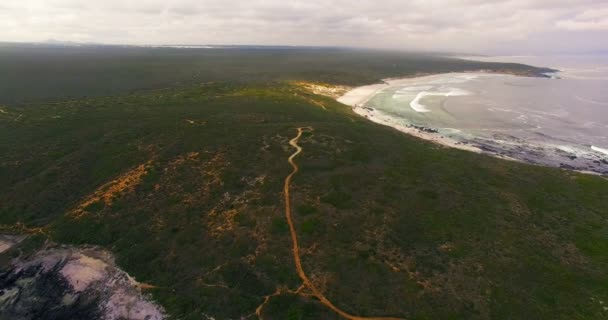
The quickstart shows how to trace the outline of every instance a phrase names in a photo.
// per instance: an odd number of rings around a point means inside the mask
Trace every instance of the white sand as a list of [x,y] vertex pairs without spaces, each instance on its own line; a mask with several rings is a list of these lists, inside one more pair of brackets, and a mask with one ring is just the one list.
[[353,106],[361,105],[368,101],[372,97],[380,90],[389,86],[388,82],[381,84],[377,84],[364,86],[355,88],[349,91],[342,96],[337,99],[338,102],[348,105]]

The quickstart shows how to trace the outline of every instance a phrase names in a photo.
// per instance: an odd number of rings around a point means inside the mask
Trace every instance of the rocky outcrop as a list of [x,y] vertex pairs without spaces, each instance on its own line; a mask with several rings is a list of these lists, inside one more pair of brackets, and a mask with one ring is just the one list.
[[76,248],[64,246],[42,250],[25,259],[15,259],[0,272],[0,319],[30,320],[39,319],[107,319],[159,320],[165,318],[162,308],[153,303],[141,292],[140,285],[125,272],[116,267],[109,252],[95,248]]

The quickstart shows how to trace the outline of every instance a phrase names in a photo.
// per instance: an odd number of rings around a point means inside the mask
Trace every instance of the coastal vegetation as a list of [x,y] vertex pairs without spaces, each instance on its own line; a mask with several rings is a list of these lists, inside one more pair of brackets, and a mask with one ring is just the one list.
[[[9,257],[23,257],[52,243],[102,247],[116,255],[116,264],[140,282],[151,285],[146,290],[174,319],[343,319],[314,293],[317,289],[341,311],[363,317],[390,317],[412,319],[606,319],[608,310],[608,181],[603,177],[497,159],[480,154],[445,148],[368,121],[332,98],[314,93],[299,81],[345,85],[372,83],[386,77],[427,73],[487,69],[533,75],[545,70],[522,65],[490,64],[443,58],[437,55],[330,49],[241,48],[198,50],[127,48],[28,48],[7,46],[0,48],[0,73],[22,76],[1,78],[0,105],[0,233],[30,235],[20,245],[0,254],[7,269]],[[297,151],[289,141],[295,138],[302,150],[294,160],[299,170],[290,178],[291,221],[285,218],[284,181],[293,171],[287,159]],[[301,266],[316,289],[306,285],[293,262],[291,222],[299,242]]]
[[377,82],[384,78],[410,76],[418,74],[479,70],[499,71],[527,75],[538,75],[551,69],[532,67],[520,64],[479,62],[445,57],[438,53],[427,53],[331,48],[265,47],[220,47],[209,49],[126,47],[118,46],[92,46],[72,47],[0,43],[0,104],[23,104],[122,94],[138,90],[163,88],[214,81],[236,83],[265,83],[279,81],[312,81],[353,86]]

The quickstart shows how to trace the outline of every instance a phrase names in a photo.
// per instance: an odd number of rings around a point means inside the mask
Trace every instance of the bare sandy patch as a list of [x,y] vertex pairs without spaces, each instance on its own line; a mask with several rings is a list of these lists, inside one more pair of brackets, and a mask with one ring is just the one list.
[[351,89],[351,87],[338,85],[334,85],[323,83],[318,83],[302,81],[293,82],[293,84],[297,86],[306,90],[307,91],[312,93],[329,97],[336,99],[343,95]]
[[101,186],[96,190],[77,206],[78,207],[69,214],[76,218],[80,217],[86,213],[86,207],[96,202],[103,201],[105,205],[110,205],[114,197],[125,192],[132,191],[140,183],[142,178],[147,173],[147,168],[151,165],[151,161],[140,165],[128,171],[117,178]]

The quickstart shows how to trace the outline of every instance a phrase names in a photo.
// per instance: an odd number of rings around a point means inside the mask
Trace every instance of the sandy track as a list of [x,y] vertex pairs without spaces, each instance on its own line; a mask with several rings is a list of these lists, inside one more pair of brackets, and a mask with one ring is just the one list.
[[405,320],[401,318],[385,317],[362,317],[350,314],[342,310],[333,304],[310,280],[303,269],[301,261],[299,243],[298,243],[296,230],[292,218],[290,198],[290,186],[293,176],[299,171],[299,167],[293,160],[302,152],[302,148],[297,144],[303,132],[309,132],[313,131],[313,127],[300,127],[296,129],[298,130],[297,136],[290,140],[289,144],[297,150],[288,158],[288,162],[293,168],[292,172],[286,177],[284,182],[285,212],[292,240],[292,249],[296,270],[303,283],[321,303],[344,318],[351,320]]

